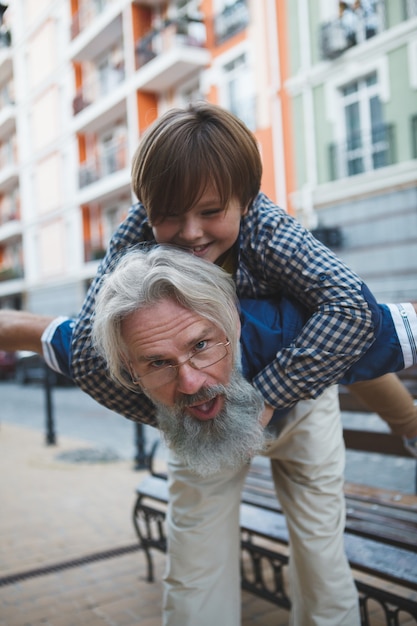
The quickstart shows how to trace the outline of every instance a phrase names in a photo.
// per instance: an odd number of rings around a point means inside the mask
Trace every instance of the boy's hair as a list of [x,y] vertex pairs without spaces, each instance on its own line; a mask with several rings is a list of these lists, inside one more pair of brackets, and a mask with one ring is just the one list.
[[234,283],[231,277],[218,266],[174,247],[165,245],[148,248],[135,248],[123,255],[121,259],[113,270],[103,276],[97,299],[92,331],[92,339],[96,350],[105,360],[110,376],[119,383],[137,392],[138,390],[127,373],[128,348],[123,339],[121,326],[123,319],[135,311],[152,306],[164,299],[170,299],[210,321],[225,333],[231,345],[231,352],[236,364],[239,363],[239,319],[237,298]]
[[137,197],[145,207],[150,222],[156,224],[169,215],[181,215],[195,205],[209,186],[213,186],[220,196],[222,208],[226,208],[232,197],[237,197],[243,209],[249,206],[259,192],[262,173],[262,164],[256,140],[244,123],[231,113],[217,106],[204,102],[190,104],[186,109],[171,109],[149,127],[141,140],[132,162],[132,186]]

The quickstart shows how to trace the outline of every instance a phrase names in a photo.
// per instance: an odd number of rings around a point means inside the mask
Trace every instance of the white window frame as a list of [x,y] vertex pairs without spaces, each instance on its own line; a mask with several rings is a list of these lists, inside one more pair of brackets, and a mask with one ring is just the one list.
[[242,44],[233,48],[223,55],[220,56],[213,65],[213,73],[212,77],[217,85],[219,93],[219,105],[228,110],[231,110],[229,92],[230,77],[231,73],[226,70],[226,67],[241,57],[245,58],[244,70],[240,70],[244,76],[245,83],[253,86],[251,97],[253,100],[253,118],[252,122],[246,119],[241,118],[248,126],[252,131],[256,129],[257,123],[256,100],[256,87],[255,80],[253,76],[253,69],[252,56],[250,48],[246,42],[242,42]]

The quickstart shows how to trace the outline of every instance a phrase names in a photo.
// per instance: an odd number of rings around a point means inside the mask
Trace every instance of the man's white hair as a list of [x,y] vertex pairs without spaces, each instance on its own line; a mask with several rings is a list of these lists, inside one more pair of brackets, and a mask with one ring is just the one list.
[[158,245],[151,248],[134,248],[123,255],[115,267],[102,277],[97,297],[92,332],[93,345],[106,362],[110,376],[117,382],[137,392],[139,387],[134,385],[126,369],[128,361],[128,348],[123,339],[121,331],[122,320],[135,311],[151,306],[165,299],[170,299],[215,324],[226,336],[230,342],[234,361],[239,361],[239,318],[236,291],[232,278],[216,265],[169,245]]

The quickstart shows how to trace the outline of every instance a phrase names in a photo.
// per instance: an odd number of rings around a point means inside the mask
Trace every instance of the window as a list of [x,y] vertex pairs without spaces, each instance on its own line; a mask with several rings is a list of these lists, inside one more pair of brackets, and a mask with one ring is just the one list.
[[214,5],[214,27],[216,43],[218,45],[225,41],[248,26],[249,20],[249,12],[247,4],[247,0],[217,0]]
[[246,54],[242,54],[223,66],[223,82],[221,90],[221,95],[222,105],[238,117],[253,131],[256,127],[255,97],[254,90],[254,82],[251,78],[252,73],[248,66]]
[[417,0],[402,0],[403,10],[403,16],[404,20],[410,19],[413,17],[417,16]]
[[344,152],[345,156],[344,163],[341,164],[344,170],[344,174],[350,176],[383,167],[390,163],[392,155],[392,139],[390,129],[384,122],[382,105],[379,95],[379,88],[376,71],[369,76],[350,83],[341,89],[341,93],[344,113],[345,148]]
[[104,241],[106,245],[110,240],[116,230],[125,217],[128,211],[129,207],[127,201],[125,204],[121,203],[117,206],[110,207],[104,210]]
[[201,101],[205,99],[202,93],[198,82],[194,82],[180,89],[178,93],[178,105],[181,107],[186,107],[188,103],[193,103]]

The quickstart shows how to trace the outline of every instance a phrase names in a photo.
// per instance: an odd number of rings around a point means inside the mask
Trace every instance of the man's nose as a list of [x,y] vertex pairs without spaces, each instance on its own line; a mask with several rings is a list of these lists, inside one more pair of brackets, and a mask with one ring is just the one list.
[[187,361],[178,368],[177,381],[177,391],[181,393],[189,395],[197,393],[204,385],[207,377],[206,373],[204,371],[193,368]]

